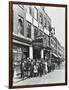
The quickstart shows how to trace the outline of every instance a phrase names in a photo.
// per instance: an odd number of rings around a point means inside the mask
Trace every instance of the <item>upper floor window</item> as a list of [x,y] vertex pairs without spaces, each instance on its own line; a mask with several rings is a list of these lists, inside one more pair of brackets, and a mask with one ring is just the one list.
[[34,8],[34,17],[37,21],[38,17],[38,12],[36,8]]
[[27,23],[27,37],[30,38],[31,38],[31,25],[28,21]]
[[42,36],[43,34],[43,33],[40,29],[38,32],[38,36]]
[[52,28],[51,30],[51,25],[49,21],[48,23],[48,28],[51,33]]
[[20,8],[24,9],[24,5],[19,5]]
[[54,44],[52,38],[51,41],[52,46]]
[[43,24],[43,16],[41,12],[40,15],[40,23]]
[[31,16],[32,14],[32,8],[30,7],[28,7],[28,12]]
[[37,38],[38,34],[38,30],[35,26],[34,28],[34,38]]
[[41,7],[44,12],[44,6],[41,6]]
[[22,35],[24,35],[24,19],[20,17],[19,16],[18,23],[18,33]]
[[47,27],[47,21],[45,17],[44,20],[44,27]]

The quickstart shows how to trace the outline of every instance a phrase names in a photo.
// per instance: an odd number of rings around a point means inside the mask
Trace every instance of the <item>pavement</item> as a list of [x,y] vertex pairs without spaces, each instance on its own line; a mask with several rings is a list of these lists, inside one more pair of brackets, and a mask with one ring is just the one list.
[[21,86],[25,85],[29,85],[42,84],[47,84],[60,83],[64,83],[65,81],[65,73],[64,64],[59,68],[61,69],[57,69],[51,72],[46,74],[47,75],[42,75],[42,77],[36,77],[30,78],[23,80],[22,79],[14,80],[15,82],[14,81],[13,86],[17,86],[21,85],[19,86],[23,85]]

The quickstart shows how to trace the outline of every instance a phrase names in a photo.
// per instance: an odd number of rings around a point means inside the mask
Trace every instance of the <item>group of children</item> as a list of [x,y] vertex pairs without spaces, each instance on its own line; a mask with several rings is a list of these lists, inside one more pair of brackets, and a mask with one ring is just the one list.
[[21,77],[23,78],[27,77],[28,78],[33,77],[42,76],[42,75],[47,73],[48,71],[47,62],[46,62],[43,60],[34,60],[36,59],[32,60],[29,58],[28,59],[23,61],[21,67]]

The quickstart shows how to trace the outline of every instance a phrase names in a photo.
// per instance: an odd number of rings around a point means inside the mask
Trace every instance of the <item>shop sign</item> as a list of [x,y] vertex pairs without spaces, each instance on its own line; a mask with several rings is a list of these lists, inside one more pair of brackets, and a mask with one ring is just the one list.
[[49,47],[49,38],[46,34],[43,39],[43,47]]
[[41,42],[36,42],[36,41],[32,43],[33,47],[37,49],[41,48],[43,45],[43,43]]

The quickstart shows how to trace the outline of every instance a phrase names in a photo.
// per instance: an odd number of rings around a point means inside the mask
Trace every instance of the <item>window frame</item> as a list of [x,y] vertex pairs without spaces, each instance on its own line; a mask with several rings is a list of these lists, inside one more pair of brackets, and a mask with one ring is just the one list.
[[39,20],[41,25],[43,25],[43,16],[41,12],[39,14]]
[[[22,28],[18,33],[22,35],[24,36],[24,22],[24,18],[22,16],[18,15],[18,27],[20,23],[21,23],[23,27],[20,28]],[[23,22],[19,22],[19,18],[20,20]],[[21,33],[22,32],[23,32],[23,34]],[[20,26],[21,26],[21,25],[20,24]],[[22,31],[22,30],[23,30],[23,31]]]
[[[38,9],[36,7],[34,7],[34,15],[33,15],[36,20],[38,20]],[[35,11],[36,11],[36,15],[35,15]],[[35,17],[36,16],[36,17]]]
[[[32,26],[30,22],[27,21],[27,33],[27,37],[30,38],[31,38],[31,28],[29,28],[30,29],[30,33],[29,33],[28,32],[28,23],[31,27]],[[30,34],[30,37],[28,35],[29,34]]]

